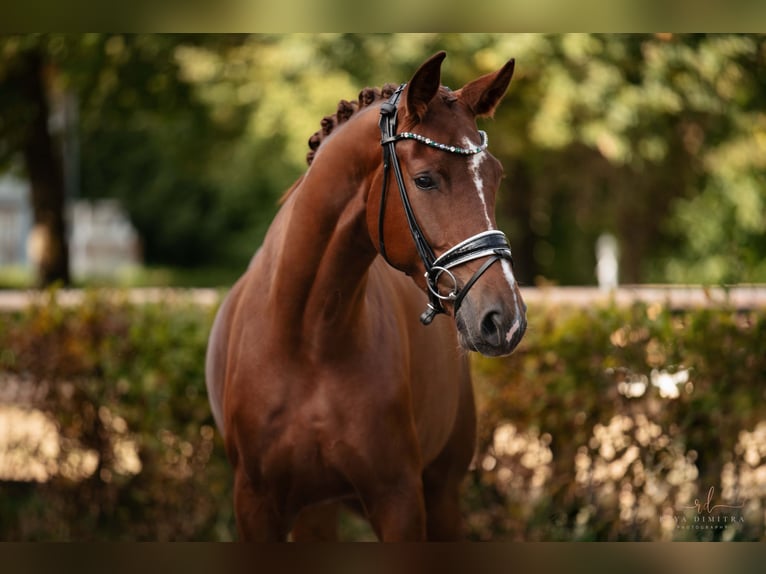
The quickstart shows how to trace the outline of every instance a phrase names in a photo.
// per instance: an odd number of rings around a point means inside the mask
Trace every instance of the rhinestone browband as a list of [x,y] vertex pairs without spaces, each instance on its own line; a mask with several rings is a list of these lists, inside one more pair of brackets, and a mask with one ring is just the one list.
[[394,140],[407,139],[414,140],[439,150],[462,155],[474,155],[483,151],[488,147],[488,139],[486,133],[480,130],[481,143],[479,146],[475,146],[464,148],[457,146],[442,144],[422,135],[410,132],[403,132],[396,135]]

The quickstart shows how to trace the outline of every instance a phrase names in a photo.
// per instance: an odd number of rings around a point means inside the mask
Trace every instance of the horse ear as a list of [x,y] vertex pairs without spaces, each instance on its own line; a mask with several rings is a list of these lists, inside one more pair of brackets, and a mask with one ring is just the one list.
[[498,71],[480,77],[467,84],[455,94],[465,102],[477,117],[483,117],[492,116],[497,106],[503,97],[510,83],[514,70],[515,60],[511,59]]
[[422,121],[429,104],[438,91],[440,84],[440,71],[442,62],[446,56],[446,52],[440,51],[432,56],[421,65],[415,73],[407,86],[406,105],[407,113],[417,119],[417,121]]

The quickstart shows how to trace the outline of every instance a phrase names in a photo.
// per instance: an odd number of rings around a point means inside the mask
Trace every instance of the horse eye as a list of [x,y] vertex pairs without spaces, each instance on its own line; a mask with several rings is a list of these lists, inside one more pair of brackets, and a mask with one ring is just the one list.
[[432,189],[436,187],[434,180],[430,176],[425,175],[419,176],[414,179],[415,184],[419,189],[426,190]]

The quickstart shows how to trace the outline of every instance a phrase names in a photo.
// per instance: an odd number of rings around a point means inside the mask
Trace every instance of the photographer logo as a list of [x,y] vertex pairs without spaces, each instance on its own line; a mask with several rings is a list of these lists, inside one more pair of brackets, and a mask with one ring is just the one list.
[[687,512],[675,514],[676,530],[721,530],[733,525],[745,523],[742,511],[746,502],[734,504],[714,504],[715,488],[711,485],[704,500],[696,499],[692,505],[682,506],[687,510],[694,510],[694,514]]

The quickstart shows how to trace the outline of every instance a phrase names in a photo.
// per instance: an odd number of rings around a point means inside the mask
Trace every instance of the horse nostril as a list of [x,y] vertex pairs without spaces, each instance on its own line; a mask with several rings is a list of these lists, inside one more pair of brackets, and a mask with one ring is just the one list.
[[500,313],[495,311],[491,311],[485,315],[481,323],[481,331],[482,337],[485,343],[493,347],[499,347],[502,343],[502,317]]

